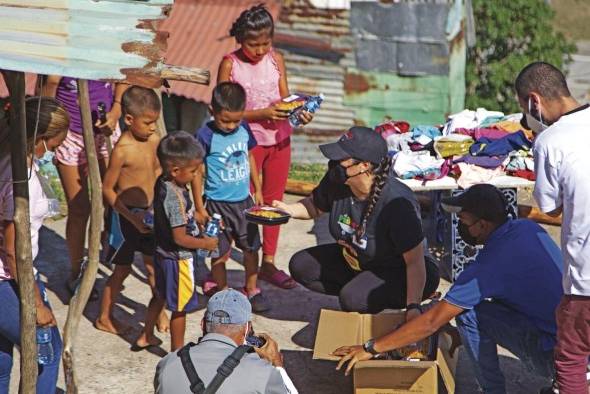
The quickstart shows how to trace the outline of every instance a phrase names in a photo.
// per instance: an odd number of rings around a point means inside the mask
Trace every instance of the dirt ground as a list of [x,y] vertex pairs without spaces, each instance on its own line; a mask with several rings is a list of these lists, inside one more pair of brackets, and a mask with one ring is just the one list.
[[[114,393],[139,394],[153,391],[153,378],[156,364],[169,349],[169,334],[158,334],[164,342],[161,348],[137,353],[130,352],[129,348],[140,331],[150,294],[141,260],[137,258],[133,273],[128,279],[115,311],[116,317],[135,327],[133,333],[122,338],[96,330],[92,325],[98,313],[98,302],[89,303],[79,327],[75,354],[81,393]],[[352,380],[335,371],[335,363],[326,361],[313,361],[311,357],[318,316],[320,308],[338,309],[337,298],[313,293],[301,287],[291,290],[278,289],[263,282],[260,286],[273,305],[271,312],[253,316],[253,324],[256,331],[268,333],[278,341],[283,353],[287,370],[301,394],[321,393],[326,394],[352,393]],[[50,300],[60,327],[64,325],[66,319],[68,294],[64,286],[68,273],[67,251],[64,239],[65,220],[47,222],[40,236],[40,252],[36,264],[48,284]],[[287,271],[289,259],[295,252],[305,247],[329,241],[326,231],[326,222],[322,219],[317,222],[292,220],[283,227],[277,259],[278,265]],[[528,373],[520,362],[503,350],[500,362],[507,379],[508,393],[521,394],[536,394],[547,382]],[[471,368],[461,350],[457,371],[457,394],[477,394],[478,388]],[[186,339],[195,342],[200,335],[200,322],[203,313],[201,309],[188,317]],[[243,282],[243,267],[234,260],[228,265],[230,286],[239,287]],[[96,286],[101,290],[111,271],[108,267],[100,265]],[[12,377],[11,392],[17,392],[18,378],[18,354],[16,354]],[[448,282],[442,281],[440,288],[443,293],[448,287]],[[63,374],[60,372],[59,387],[64,388]],[[288,196],[287,200],[293,201],[298,197]],[[232,257],[239,262],[239,252]]]

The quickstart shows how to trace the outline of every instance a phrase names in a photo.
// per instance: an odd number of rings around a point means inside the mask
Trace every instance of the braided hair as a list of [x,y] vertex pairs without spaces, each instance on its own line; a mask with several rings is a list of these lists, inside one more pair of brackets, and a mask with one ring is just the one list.
[[246,10],[244,10],[233,24],[230,30],[230,36],[234,36],[238,43],[242,43],[246,39],[249,34],[256,33],[268,29],[270,30],[270,36],[272,37],[274,33],[274,22],[272,16],[264,4],[261,3]]
[[373,171],[375,176],[369,197],[369,201],[364,210],[361,222],[356,231],[356,235],[359,240],[364,236],[368,220],[374,209],[379,199],[384,186],[389,178],[391,163],[391,159],[387,156],[385,156]]

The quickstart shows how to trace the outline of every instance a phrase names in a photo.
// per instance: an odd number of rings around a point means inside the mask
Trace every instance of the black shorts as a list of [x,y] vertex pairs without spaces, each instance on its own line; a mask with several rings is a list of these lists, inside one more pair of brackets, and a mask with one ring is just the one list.
[[113,263],[119,265],[130,265],[133,263],[135,251],[138,251],[147,256],[153,256],[155,252],[155,239],[153,233],[145,234],[140,233],[135,226],[121,215],[119,217],[121,231],[124,241],[114,254],[112,260]]
[[230,251],[232,239],[234,241],[237,248],[243,251],[247,251],[254,252],[259,250],[261,245],[259,231],[257,225],[247,221],[244,214],[244,210],[251,208],[254,204],[252,198],[248,197],[247,199],[239,202],[223,202],[207,200],[206,205],[207,212],[211,215],[218,212],[221,216],[226,229],[219,234],[219,255],[223,256]]

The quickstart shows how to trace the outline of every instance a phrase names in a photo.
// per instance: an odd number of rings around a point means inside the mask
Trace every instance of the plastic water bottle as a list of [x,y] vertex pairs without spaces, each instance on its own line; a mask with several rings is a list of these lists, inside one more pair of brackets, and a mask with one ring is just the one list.
[[54,218],[61,215],[61,210],[60,203],[56,196],[51,180],[47,173],[42,174],[38,172],[38,179],[46,199],[48,208],[47,213],[47,217]]
[[36,334],[37,343],[38,359],[38,363],[42,365],[49,364],[53,362],[55,357],[53,348],[52,343],[52,331],[51,327],[37,327]]
[[293,112],[289,117],[289,122],[293,127],[297,127],[302,125],[301,121],[299,117],[302,111],[306,111],[310,113],[315,113],[319,108],[324,99],[324,95],[322,94],[316,96],[310,96],[304,105],[299,109]]
[[[219,233],[221,224],[221,215],[216,212],[206,225],[205,231],[205,235],[209,237],[217,237]],[[199,249],[197,253],[198,253],[199,257],[218,257],[219,253],[217,249],[211,252],[205,249]]]
[[146,210],[144,214],[143,223],[148,227],[152,229],[154,228],[154,215],[152,211],[148,210]]

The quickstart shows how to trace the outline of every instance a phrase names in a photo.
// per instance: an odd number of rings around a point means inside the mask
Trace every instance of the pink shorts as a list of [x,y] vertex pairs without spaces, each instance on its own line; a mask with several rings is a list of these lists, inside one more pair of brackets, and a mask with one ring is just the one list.
[[[62,164],[69,166],[85,166],[87,163],[87,158],[85,153],[83,137],[82,134],[69,130],[65,139],[55,152],[57,160]],[[107,138],[104,134],[95,134],[94,138],[98,159],[108,159]],[[110,137],[113,147],[121,134],[119,127],[118,126],[114,132]]]

